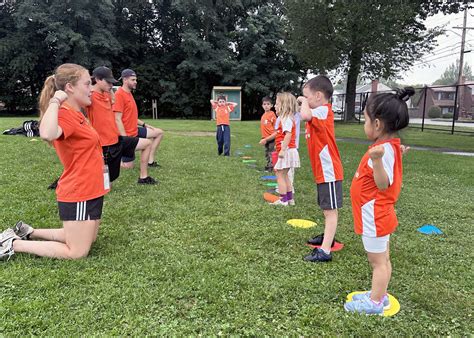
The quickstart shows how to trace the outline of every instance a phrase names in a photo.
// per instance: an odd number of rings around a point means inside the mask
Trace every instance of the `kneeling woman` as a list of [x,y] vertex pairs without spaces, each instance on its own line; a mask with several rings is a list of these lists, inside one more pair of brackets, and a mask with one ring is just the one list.
[[[102,212],[103,197],[109,190],[108,170],[104,165],[99,137],[80,110],[91,104],[91,78],[87,69],[77,64],[63,64],[56,69],[55,74],[46,79],[39,101],[40,114],[40,137],[53,145],[64,168],[56,190],[60,218],[63,222],[63,229],[34,229],[21,221],[12,229],[5,230],[0,236],[0,258],[8,258],[16,252],[24,252],[46,257],[65,259],[77,259],[87,256],[91,247],[97,236]],[[43,241],[32,241],[37,238]]]

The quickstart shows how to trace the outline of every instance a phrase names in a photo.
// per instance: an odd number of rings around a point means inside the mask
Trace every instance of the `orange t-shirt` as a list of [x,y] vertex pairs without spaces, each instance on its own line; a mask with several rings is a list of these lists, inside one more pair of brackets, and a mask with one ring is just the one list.
[[230,123],[230,113],[235,109],[234,105],[230,105],[226,104],[225,106],[219,106],[213,102],[212,107],[216,113],[216,125],[229,125]]
[[307,142],[308,151],[314,178],[317,184],[343,180],[343,169],[338,149],[336,143],[334,128],[334,114],[330,104],[325,104],[312,110],[312,119],[306,123],[305,137]]
[[274,133],[274,125],[276,120],[276,116],[274,112],[273,111],[269,111],[264,113],[261,118],[261,122],[260,126],[262,138],[266,138]]
[[380,237],[394,232],[398,224],[396,213],[394,208],[401,190],[403,169],[402,166],[402,155],[400,147],[400,139],[396,138],[393,139],[380,141],[369,147],[370,148],[376,145],[383,145],[385,150],[382,160],[384,169],[389,179],[389,187],[381,192],[375,182],[374,178],[372,161],[367,152],[363,157],[353,179],[350,191],[355,232],[369,237]]
[[138,136],[138,125],[137,127],[138,119],[138,109],[136,103],[132,94],[127,92],[120,87],[115,94],[115,102],[113,106],[113,112],[122,112],[122,120],[127,136],[134,137]]
[[276,150],[277,152],[281,151],[281,145],[287,132],[291,132],[291,136],[290,141],[288,145],[288,149],[295,148],[296,148],[296,126],[295,122],[291,119],[289,118],[285,118],[280,121],[277,131],[276,139],[275,140]]
[[58,201],[63,202],[77,202],[90,200],[104,195],[110,190],[104,188],[104,179],[103,170],[104,164],[101,145],[98,134],[81,112],[76,111],[71,107],[66,104],[62,104],[58,113],[58,124],[61,128],[63,132],[59,138],[53,141],[53,145],[62,164],[63,164],[64,170],[59,180],[56,192]]
[[111,96],[108,92],[101,93],[96,91],[92,91],[91,100],[92,101],[91,105],[86,108],[87,115],[92,125],[99,135],[100,141],[102,146],[108,146],[118,143],[119,130],[118,130],[115,119],[115,115],[112,109]]

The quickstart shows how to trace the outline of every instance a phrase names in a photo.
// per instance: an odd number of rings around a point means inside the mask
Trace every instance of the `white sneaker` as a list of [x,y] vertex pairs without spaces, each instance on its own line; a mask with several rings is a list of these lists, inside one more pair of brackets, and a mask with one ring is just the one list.
[[20,237],[16,235],[13,229],[7,229],[1,233],[0,234],[0,245],[3,245],[4,242],[6,242],[11,239],[20,239]]
[[0,247],[0,260],[5,260],[6,258],[7,262],[14,254],[15,253],[13,247],[13,238],[11,238],[2,243],[2,244]]
[[283,206],[288,206],[288,202],[284,202],[280,199],[276,200],[275,202],[269,203],[270,205]]
[[295,200],[293,199],[289,200],[288,201],[288,205],[293,206],[295,205]]

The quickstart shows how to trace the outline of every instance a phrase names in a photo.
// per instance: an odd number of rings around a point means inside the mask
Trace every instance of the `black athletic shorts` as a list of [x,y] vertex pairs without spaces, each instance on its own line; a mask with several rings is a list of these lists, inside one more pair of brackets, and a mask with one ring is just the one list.
[[321,183],[317,185],[317,201],[322,210],[332,210],[342,208],[343,202],[342,185],[342,181],[334,181],[336,182]]
[[90,200],[78,202],[62,202],[58,201],[58,205],[60,220],[65,221],[76,221],[97,220],[101,219],[102,210],[104,197],[102,196],[97,198]]
[[110,182],[112,182],[119,177],[120,171],[120,165],[122,154],[122,145],[120,141],[114,145],[104,146],[102,147],[103,151],[104,162],[108,165],[109,172]]
[[139,137],[120,136],[119,139],[121,143],[122,147],[122,160],[125,162],[132,162],[135,158],[135,150],[139,141]]

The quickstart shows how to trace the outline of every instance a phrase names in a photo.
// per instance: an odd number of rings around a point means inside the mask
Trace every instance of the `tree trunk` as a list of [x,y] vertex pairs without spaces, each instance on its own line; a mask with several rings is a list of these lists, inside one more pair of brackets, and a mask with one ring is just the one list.
[[362,52],[360,49],[356,48],[357,49],[353,49],[351,55],[349,59],[350,64],[348,74],[346,90],[346,106],[344,120],[346,122],[355,120],[355,104],[357,81],[360,71]]

